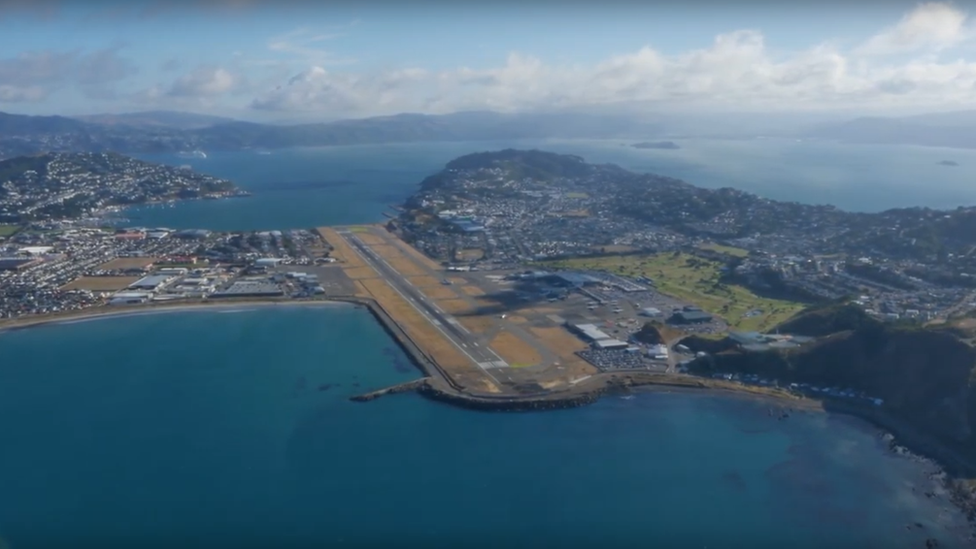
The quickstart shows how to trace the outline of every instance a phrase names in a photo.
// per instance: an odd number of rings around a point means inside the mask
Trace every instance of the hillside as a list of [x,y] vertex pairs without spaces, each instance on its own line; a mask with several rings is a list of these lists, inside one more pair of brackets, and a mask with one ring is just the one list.
[[0,224],[21,223],[51,219],[73,218],[94,213],[109,206],[194,198],[227,196],[238,192],[232,182],[180,168],[146,162],[114,153],[50,153],[41,155],[14,158],[0,161]]
[[850,388],[884,400],[883,411],[913,427],[937,437],[939,441],[976,461],[976,350],[965,340],[971,334],[957,327],[929,327],[891,325],[873,319],[851,306],[833,305],[803,313],[780,326],[781,333],[800,333],[821,336],[817,341],[794,349],[751,352],[728,350],[696,360],[690,365],[691,371],[701,374],[736,372],[776,379],[783,383],[807,383],[820,386]]
[[[654,174],[631,172],[613,164],[590,164],[580,157],[535,150],[510,149],[465,155],[446,164],[445,169],[425,179],[406,205],[412,210],[425,201],[471,202],[513,200],[529,200],[523,191],[539,192],[556,190],[587,198],[577,206],[606,217],[595,230],[602,231],[612,222],[665,228],[689,237],[700,237],[718,241],[770,239],[790,247],[778,253],[813,254],[845,254],[914,261],[925,265],[953,264],[947,273],[976,271],[976,254],[969,254],[976,243],[976,206],[943,211],[924,208],[895,209],[877,213],[847,212],[831,206],[772,200],[734,188],[701,188],[677,179]],[[936,270],[928,269],[911,275],[921,278],[937,276]],[[534,188],[528,180],[549,186]],[[958,278],[954,283],[962,284],[968,281]]]

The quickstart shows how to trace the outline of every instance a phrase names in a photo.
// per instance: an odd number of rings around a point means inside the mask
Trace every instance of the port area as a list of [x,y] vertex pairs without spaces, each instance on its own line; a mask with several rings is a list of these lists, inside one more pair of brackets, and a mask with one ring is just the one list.
[[648,385],[687,388],[720,388],[721,382],[677,374],[673,368],[678,356],[639,370],[600,370],[578,354],[590,348],[587,342],[566,327],[573,322],[595,322],[606,325],[621,315],[612,309],[636,309],[630,302],[594,310],[591,298],[583,294],[570,294],[558,300],[542,296],[527,299],[525,289],[511,276],[519,271],[457,271],[435,262],[380,225],[320,227],[317,231],[329,246],[335,262],[315,268],[329,299],[353,301],[367,305],[426,375],[422,380],[354,397],[365,402],[386,394],[415,390],[428,397],[459,406],[488,410],[526,410],[571,407],[589,404],[607,392]]

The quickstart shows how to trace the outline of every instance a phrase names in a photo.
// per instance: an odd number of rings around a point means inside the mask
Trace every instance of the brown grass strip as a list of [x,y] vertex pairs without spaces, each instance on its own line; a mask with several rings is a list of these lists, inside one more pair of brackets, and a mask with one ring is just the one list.
[[97,266],[96,269],[103,270],[143,269],[153,264],[158,259],[153,257],[132,257],[130,258],[117,258]]
[[450,314],[458,314],[470,312],[471,307],[467,302],[461,299],[447,299],[437,301],[437,304],[441,309]]
[[448,287],[437,285],[439,286],[426,287],[421,290],[423,293],[432,299],[439,300],[449,300],[458,298],[457,294],[453,290]]
[[458,318],[459,322],[469,330],[475,333],[483,333],[492,329],[496,324],[495,319],[488,316],[463,316]]
[[421,276],[427,274],[427,271],[423,269],[411,260],[401,256],[400,257],[387,259],[388,264],[402,275],[407,277],[412,276]]
[[418,288],[422,288],[436,286],[441,286],[441,282],[437,279],[433,277],[429,276],[414,276],[408,278],[409,282]]
[[61,287],[62,290],[87,290],[95,292],[110,291],[117,291],[122,290],[140,279],[140,277],[126,277],[104,276],[102,277],[80,277],[69,283]]
[[347,267],[343,269],[345,275],[354,280],[374,278],[379,278],[379,274],[373,269],[367,266],[362,266],[358,267]]
[[536,365],[542,362],[542,357],[531,345],[514,334],[504,331],[493,338],[489,345],[500,356],[511,365],[516,366],[527,366]]
[[462,291],[468,295],[477,297],[478,296],[482,296],[486,293],[480,288],[476,286],[467,285],[462,287]]

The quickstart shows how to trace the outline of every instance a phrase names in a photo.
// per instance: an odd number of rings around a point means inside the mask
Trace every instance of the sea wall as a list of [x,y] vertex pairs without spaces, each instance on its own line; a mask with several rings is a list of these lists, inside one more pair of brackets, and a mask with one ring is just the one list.
[[502,396],[476,395],[458,392],[440,387],[429,381],[417,388],[419,393],[429,399],[472,410],[485,411],[517,412],[550,410],[581,407],[595,402],[604,394],[602,390],[583,391],[572,393],[547,395],[543,396]]

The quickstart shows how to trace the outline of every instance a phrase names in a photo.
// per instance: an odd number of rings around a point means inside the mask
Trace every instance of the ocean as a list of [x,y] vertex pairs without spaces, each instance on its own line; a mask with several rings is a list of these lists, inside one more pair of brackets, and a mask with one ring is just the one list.
[[12,549],[63,547],[257,547],[398,545],[576,547],[922,547],[926,538],[937,537],[942,547],[958,547],[965,522],[943,497],[925,498],[934,468],[891,453],[872,429],[854,419],[799,411],[782,421],[768,414],[768,404],[735,398],[659,392],[608,398],[587,408],[537,413],[483,413],[458,409],[411,394],[393,395],[366,403],[350,402],[348,396],[419,376],[365,309],[341,305],[320,307],[274,306],[129,315],[0,333],[0,535]]
[[[594,163],[616,163],[629,170],[672,176],[706,188],[735,187],[773,199],[832,205],[851,211],[879,211],[892,208],[919,206],[947,209],[976,204],[976,151],[909,146],[844,145],[839,143],[777,139],[735,140],[691,139],[678,141],[681,150],[639,150],[622,141],[556,140],[426,143],[286,149],[262,156],[253,152],[211,152],[206,159],[181,158],[174,155],[141,155],[147,160],[176,165],[189,165],[202,172],[230,179],[255,195],[249,198],[215,201],[191,201],[169,206],[138,207],[127,211],[123,224],[219,230],[260,230],[306,228],[328,224],[352,224],[382,221],[391,204],[398,204],[413,193],[422,179],[442,169],[448,161],[467,153],[508,148],[531,148],[578,155]],[[944,160],[955,161],[959,166],[940,166]]]
[[[710,395],[656,392],[609,398],[581,409],[519,414],[466,412],[407,393],[356,404],[347,397],[420,376],[367,311],[353,307],[243,307],[145,314],[57,324],[0,333],[0,546],[14,549],[87,546],[280,547],[425,543],[429,546],[653,546],[710,548],[755,547],[922,547],[926,538],[937,537],[941,547],[963,547],[964,519],[941,494],[931,498],[933,465],[891,454],[875,430],[852,418],[803,412],[778,421],[761,402]],[[128,212],[133,224],[222,230],[281,229],[381,221],[384,209],[409,195],[419,181],[459,154],[511,146],[543,148],[683,178],[704,186],[736,185],[755,192],[817,198],[835,188],[839,199],[874,206],[914,200],[976,202],[957,177],[972,173],[976,153],[896,148],[862,155],[836,148],[804,153],[801,144],[684,143],[679,151],[638,151],[613,142],[420,144],[287,150],[268,155],[216,152],[206,159],[146,157],[231,178],[255,194],[249,198],[181,203],[172,208],[138,208]],[[946,176],[937,183],[911,188],[912,172]],[[934,165],[942,159],[959,161],[958,169]],[[837,183],[857,180],[857,189]]]

